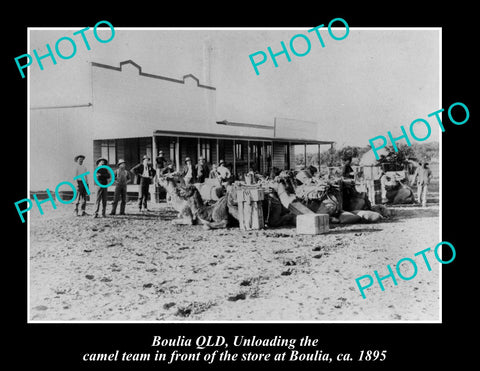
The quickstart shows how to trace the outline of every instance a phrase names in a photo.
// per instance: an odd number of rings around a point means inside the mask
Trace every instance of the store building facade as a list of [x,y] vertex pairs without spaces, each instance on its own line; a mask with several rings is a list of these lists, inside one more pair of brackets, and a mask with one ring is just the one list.
[[[86,166],[93,171],[97,157],[105,157],[113,168],[119,159],[124,159],[128,169],[139,163],[145,154],[154,160],[160,150],[177,169],[181,169],[186,157],[190,157],[194,163],[203,155],[209,165],[223,159],[239,179],[251,168],[263,174],[269,174],[273,168],[282,169],[293,168],[295,163],[295,147],[311,145],[332,147],[333,142],[320,139],[319,126],[315,123],[283,118],[272,118],[272,125],[232,122],[227,118],[216,118],[216,88],[202,84],[194,75],[186,75],[179,79],[142,72],[142,67],[130,60],[119,63],[119,67],[91,62],[91,101],[81,105],[56,107],[30,107],[30,191],[43,190],[62,181],[69,180],[73,171],[73,157],[80,153],[86,154]],[[52,165],[46,168],[45,163]]]

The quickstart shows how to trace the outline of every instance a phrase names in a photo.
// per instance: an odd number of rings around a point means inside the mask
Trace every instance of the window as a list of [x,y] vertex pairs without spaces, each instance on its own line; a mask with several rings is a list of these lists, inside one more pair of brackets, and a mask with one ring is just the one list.
[[265,145],[266,157],[266,158],[271,160],[272,154],[272,144],[268,143]]
[[101,156],[106,159],[108,160],[108,164],[116,164],[117,159],[116,158],[116,144],[115,140],[106,140],[101,142]]
[[210,163],[211,161],[211,153],[210,142],[207,140],[201,140],[200,143],[200,151],[199,155],[204,157],[207,163]]
[[176,158],[176,142],[173,140],[171,140],[170,143],[170,157],[169,157],[173,164],[175,164]]
[[255,162],[257,160],[258,156],[258,149],[257,144],[253,143],[250,143],[250,152],[251,160]]
[[235,159],[238,160],[244,160],[244,152],[242,143],[236,143],[235,146]]

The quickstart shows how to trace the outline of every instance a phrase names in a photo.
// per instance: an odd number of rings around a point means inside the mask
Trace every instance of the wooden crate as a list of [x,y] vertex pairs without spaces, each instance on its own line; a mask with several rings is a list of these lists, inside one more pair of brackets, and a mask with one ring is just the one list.
[[264,196],[264,189],[257,187],[243,187],[237,190],[237,196],[239,219],[239,225],[242,230],[264,229],[264,221],[262,203]]
[[298,234],[308,234],[313,235],[327,233],[329,232],[329,214],[305,214],[303,215],[298,215],[296,221],[296,230]]
[[237,191],[237,200],[238,202],[242,201],[246,202],[253,201],[262,201],[264,198],[264,189],[260,187],[252,186],[241,186]]

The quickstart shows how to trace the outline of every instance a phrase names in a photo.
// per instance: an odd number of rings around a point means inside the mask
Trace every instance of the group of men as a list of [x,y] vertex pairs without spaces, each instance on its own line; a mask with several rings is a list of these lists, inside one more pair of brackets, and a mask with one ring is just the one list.
[[[206,161],[204,157],[199,157],[199,162],[195,165],[193,165],[190,157],[186,157],[184,166],[182,172],[184,179],[186,184],[200,183],[204,183],[206,178],[215,179],[219,179],[223,183],[228,181],[231,179],[232,175],[229,169],[225,166],[225,162],[222,160],[220,160],[218,166],[215,164],[212,165],[212,170],[210,170]],[[157,156],[157,165],[159,164]]]
[[[157,176],[172,173],[175,171],[173,164],[165,159],[163,151],[159,151],[158,155],[155,160],[155,169],[148,155],[143,156],[142,162],[127,170],[125,160],[121,159],[117,162],[114,172],[114,198],[110,215],[115,215],[119,201],[120,207],[119,215],[125,215],[125,209],[127,198],[127,185],[132,179],[132,173],[137,176],[137,182],[139,186],[138,201],[138,207],[140,212],[148,212],[147,202],[150,184],[157,181]],[[181,172],[186,184],[201,183],[205,182],[205,178],[218,179],[223,185],[231,180],[232,176],[230,171],[225,165],[223,160],[219,160],[219,165],[213,164],[212,170],[209,169],[204,157],[200,157],[198,162],[194,167],[190,157],[186,157],[184,166]],[[87,190],[81,179],[77,179],[77,197],[75,207],[75,215],[82,216],[88,215],[86,212]],[[108,188],[103,188],[97,185],[96,190],[96,197],[94,217],[97,218],[101,212],[102,217],[106,216],[107,197]],[[96,160],[96,165],[98,169],[96,172],[97,183],[103,185],[108,185],[111,181],[111,175],[109,170],[103,166],[107,165],[108,160],[102,157]],[[73,158],[76,164],[74,176],[76,176],[86,173],[87,169],[83,163],[85,159],[85,155],[78,155]],[[85,184],[89,185],[88,178],[89,177],[85,176]],[[81,209],[79,212],[79,205]]]
[[[425,161],[419,162],[419,167],[417,167],[413,176],[411,179],[410,184],[412,185],[416,183],[417,187],[417,202],[426,208],[428,186],[430,182],[433,175],[427,160],[423,160]],[[344,159],[344,164],[342,168],[342,177],[349,179],[353,179],[355,174],[351,164],[352,159],[348,157]],[[386,194],[386,191],[382,189],[382,194]],[[384,196],[381,198],[385,198]]]

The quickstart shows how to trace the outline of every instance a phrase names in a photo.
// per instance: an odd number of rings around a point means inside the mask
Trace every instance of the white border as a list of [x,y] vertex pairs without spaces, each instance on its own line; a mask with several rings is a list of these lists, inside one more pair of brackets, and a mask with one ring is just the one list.
[[[30,216],[27,221],[27,324],[83,324],[87,323],[100,324],[200,324],[255,324],[260,323],[273,324],[290,324],[294,323],[299,324],[382,324],[386,323],[393,324],[433,324],[443,323],[442,300],[442,264],[440,264],[439,271],[439,320],[425,321],[415,321],[411,320],[401,321],[349,321],[292,321],[288,320],[284,321],[193,321],[186,320],[172,321],[114,321],[104,320],[92,321],[82,320],[62,321],[48,320],[50,321],[34,320],[30,320]],[[190,30],[215,30],[219,31],[240,30],[305,30],[313,27],[192,27],[119,27],[114,30],[160,30],[167,31]],[[434,30],[439,31],[439,108],[442,108],[442,27],[348,27],[352,30],[398,30],[402,31],[421,30]],[[30,194],[30,72],[27,76],[27,170],[27,199]],[[439,202],[439,232],[440,242],[442,240],[442,133],[439,134]],[[43,30],[70,30],[85,27],[27,27],[27,52],[30,51],[30,31]],[[443,245],[439,248],[441,257]],[[345,28],[343,27],[330,27],[332,29]]]

